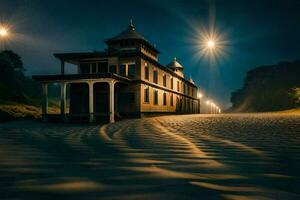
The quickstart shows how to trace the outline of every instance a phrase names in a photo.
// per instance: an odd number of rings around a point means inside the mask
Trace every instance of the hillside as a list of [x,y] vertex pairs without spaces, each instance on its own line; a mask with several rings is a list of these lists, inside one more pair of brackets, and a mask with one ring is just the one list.
[[231,110],[234,112],[256,112],[275,111],[295,108],[299,107],[300,103],[300,61],[293,62],[282,62],[274,65],[266,66],[261,66],[248,71],[245,78],[243,87],[237,91],[233,92],[231,98],[232,106]]

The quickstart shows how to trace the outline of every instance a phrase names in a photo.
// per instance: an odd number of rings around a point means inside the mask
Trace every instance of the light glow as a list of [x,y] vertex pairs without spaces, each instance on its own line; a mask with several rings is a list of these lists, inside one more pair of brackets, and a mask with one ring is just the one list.
[[214,48],[215,46],[215,42],[212,40],[208,40],[207,43],[207,47],[210,48]]
[[7,28],[3,27],[0,27],[0,36],[2,37],[6,37],[8,35],[8,31]]
[[198,93],[198,99],[200,99],[204,96],[203,95],[202,93]]

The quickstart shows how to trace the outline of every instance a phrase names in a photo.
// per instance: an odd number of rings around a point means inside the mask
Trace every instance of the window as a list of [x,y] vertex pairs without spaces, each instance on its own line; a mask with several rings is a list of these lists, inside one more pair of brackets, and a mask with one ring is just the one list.
[[170,97],[170,105],[173,106],[173,94],[171,94]]
[[153,72],[153,82],[157,84],[158,82],[158,71],[155,69]]
[[158,105],[158,90],[154,90],[154,100],[153,98],[154,102],[153,101],[154,105]]
[[191,87],[187,86],[187,94],[190,95],[190,88]]
[[145,79],[148,80],[149,80],[149,68],[148,63],[145,63],[144,76]]
[[149,86],[146,86],[145,84],[144,91],[144,101],[145,103],[149,103]]
[[135,75],[135,64],[129,64],[128,67],[128,76],[130,79],[134,79]]
[[173,78],[170,78],[170,86],[172,90],[173,88]]
[[166,87],[166,81],[167,77],[166,79],[166,74],[164,74],[163,77],[163,86]]
[[108,71],[108,63],[106,62],[99,62],[98,65],[98,73],[107,73]]
[[125,77],[126,75],[126,65],[125,64],[121,64],[119,68],[119,71],[120,75]]
[[183,84],[183,93],[186,94],[186,86],[187,85]]
[[91,63],[91,73],[97,73],[97,64],[95,63]]
[[166,94],[164,91],[163,96],[163,105],[166,106],[167,105]]
[[177,82],[177,90],[179,93],[180,89],[180,84],[178,80]]
[[117,73],[116,66],[117,65],[110,65],[109,68],[109,72],[112,73]]

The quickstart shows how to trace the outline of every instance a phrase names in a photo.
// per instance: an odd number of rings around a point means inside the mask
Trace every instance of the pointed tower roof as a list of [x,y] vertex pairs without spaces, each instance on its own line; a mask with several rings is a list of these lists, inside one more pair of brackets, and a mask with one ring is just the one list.
[[167,67],[172,69],[176,69],[175,68],[183,70],[183,66],[177,61],[176,57],[174,57],[173,61],[168,64]]
[[123,40],[126,39],[139,39],[147,41],[146,40],[141,34],[139,34],[135,29],[135,27],[132,20],[130,20],[130,23],[126,30],[125,30],[116,36],[108,39],[107,41]]
[[136,30],[132,20],[130,20],[130,23],[128,27],[123,31],[119,34],[113,37],[106,40],[107,45],[109,43],[120,41],[123,40],[138,40],[145,44],[151,49],[158,53],[160,52],[156,49],[156,47],[151,44],[139,33]]
[[191,76],[190,75],[189,82],[192,82],[190,83],[194,84],[194,82]]

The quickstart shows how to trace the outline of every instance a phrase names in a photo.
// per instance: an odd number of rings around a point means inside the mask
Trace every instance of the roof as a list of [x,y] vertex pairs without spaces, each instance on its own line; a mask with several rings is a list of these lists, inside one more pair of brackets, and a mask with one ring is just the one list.
[[173,61],[168,64],[167,67],[173,69],[178,68],[176,69],[180,68],[178,69],[183,69],[183,67],[177,60],[175,56],[173,60]]
[[95,51],[93,52],[87,52],[71,53],[54,53],[54,56],[59,59],[65,61],[76,59],[76,60],[81,59],[94,58],[96,57],[107,56],[107,52],[101,52]]
[[129,25],[126,30],[125,30],[116,36],[113,37],[106,40],[106,43],[110,43],[115,41],[126,40],[137,40],[141,41],[151,48],[153,50],[159,53],[159,51],[151,44],[139,33],[136,30],[134,25],[133,24],[132,20],[131,20]]
[[109,39],[107,41],[119,40],[130,39],[137,39],[146,40],[143,36],[136,31],[134,26],[131,20],[130,24],[127,29],[122,32],[116,36]]

